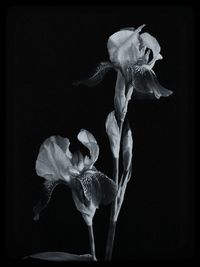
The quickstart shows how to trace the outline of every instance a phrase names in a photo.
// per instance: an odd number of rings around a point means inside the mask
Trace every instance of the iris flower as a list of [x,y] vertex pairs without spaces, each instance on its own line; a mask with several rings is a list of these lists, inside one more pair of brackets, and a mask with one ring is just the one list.
[[104,174],[95,168],[94,164],[98,158],[99,152],[99,147],[95,138],[89,131],[82,129],[79,133],[77,137],[80,142],[90,150],[90,157],[84,156],[79,152],[71,153],[69,149],[70,143],[69,139],[58,136],[52,136],[44,141],[40,148],[36,163],[36,170],[37,174],[45,179],[44,186],[44,191],[40,200],[34,208],[35,215],[34,219],[38,221],[40,212],[46,207],[51,197],[51,195],[56,186],[61,183],[66,185],[71,189],[76,208],[80,211],[85,221],[88,226],[92,225],[92,220],[96,210],[99,206],[99,204],[108,204],[116,197],[116,186],[114,182]]
[[142,33],[141,32],[145,24],[136,29],[132,27],[123,29],[111,35],[108,40],[107,45],[110,61],[111,62],[101,62],[98,66],[93,75],[87,79],[80,81],[76,82],[75,85],[84,84],[88,86],[94,86],[101,82],[105,75],[109,70],[114,69],[121,74],[124,81],[127,93],[128,88],[133,87],[133,95],[135,94],[136,97],[147,97],[159,99],[161,96],[166,97],[173,93],[169,90],[160,85],[153,69],[156,61],[163,58],[160,53],[161,49],[159,44],[157,40],[153,36],[146,32]]

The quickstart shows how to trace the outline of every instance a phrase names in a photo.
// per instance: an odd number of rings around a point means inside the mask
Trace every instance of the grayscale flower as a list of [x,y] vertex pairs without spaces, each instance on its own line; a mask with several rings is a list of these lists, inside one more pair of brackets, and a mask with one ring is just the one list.
[[92,220],[96,210],[99,206],[99,204],[108,204],[116,197],[116,186],[114,182],[104,174],[96,169],[94,165],[99,155],[99,147],[93,135],[89,131],[82,129],[79,133],[77,137],[80,142],[90,150],[90,157],[84,156],[79,152],[71,153],[69,149],[70,144],[69,139],[58,136],[52,136],[44,141],[40,148],[36,163],[36,170],[37,174],[45,179],[44,186],[44,191],[39,202],[34,208],[35,215],[34,220],[38,220],[40,212],[45,208],[50,200],[52,192],[58,184],[62,183],[68,186],[72,191],[73,198],[77,209],[81,212],[84,219],[87,225],[92,225]]
[[[90,86],[94,86],[100,82],[101,82],[105,75],[109,70],[113,68],[117,71],[121,72],[125,80],[126,86],[127,87],[133,86],[133,92],[138,96],[142,95],[159,99],[161,96],[166,97],[173,93],[169,90],[160,85],[158,81],[155,73],[152,69],[156,61],[162,59],[160,52],[161,48],[157,40],[153,36],[146,32],[140,33],[145,25],[142,25],[136,29],[129,27],[130,28],[125,28],[111,35],[108,40],[107,45],[109,56],[111,62],[104,62],[100,63],[95,72],[90,78],[85,80],[74,83],[77,85],[81,83]],[[152,53],[152,59],[150,59],[150,53]]]

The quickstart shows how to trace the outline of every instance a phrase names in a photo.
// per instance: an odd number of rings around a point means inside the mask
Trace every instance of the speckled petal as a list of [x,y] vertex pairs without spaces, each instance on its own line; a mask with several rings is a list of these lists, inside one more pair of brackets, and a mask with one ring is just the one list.
[[45,181],[43,185],[43,190],[41,194],[41,197],[39,201],[33,209],[35,216],[34,214],[34,219],[35,221],[39,220],[39,218],[41,211],[45,209],[49,202],[51,198],[53,191],[57,185],[61,183],[61,181]]

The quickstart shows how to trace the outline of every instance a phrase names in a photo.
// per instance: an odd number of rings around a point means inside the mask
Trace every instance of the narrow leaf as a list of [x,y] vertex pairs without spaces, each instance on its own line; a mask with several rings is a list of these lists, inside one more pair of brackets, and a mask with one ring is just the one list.
[[38,253],[34,254],[24,257],[24,259],[29,259],[29,258],[42,260],[49,261],[59,262],[72,261],[93,261],[92,255],[90,254],[78,255],[69,253],[61,252],[40,252],[42,253]]

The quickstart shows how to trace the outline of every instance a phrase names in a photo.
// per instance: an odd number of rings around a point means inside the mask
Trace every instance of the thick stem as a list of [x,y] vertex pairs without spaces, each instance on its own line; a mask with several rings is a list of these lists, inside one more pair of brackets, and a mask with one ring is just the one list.
[[[112,254],[114,242],[116,227],[116,221],[110,221],[108,236],[106,250],[106,255],[105,260],[110,261],[112,257]],[[112,212],[111,213],[112,215]]]
[[93,231],[93,227],[92,225],[88,225],[89,236],[90,244],[91,251],[92,257],[94,261],[97,261],[95,251],[95,244]]

